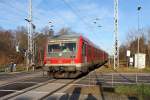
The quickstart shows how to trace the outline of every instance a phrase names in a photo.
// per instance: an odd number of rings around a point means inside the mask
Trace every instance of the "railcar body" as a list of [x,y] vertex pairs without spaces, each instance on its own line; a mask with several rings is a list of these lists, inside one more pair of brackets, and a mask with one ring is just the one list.
[[51,77],[60,78],[75,78],[84,73],[86,73],[95,68],[96,65],[100,64],[104,64],[108,59],[108,54],[94,45],[94,44],[87,39],[82,36],[78,35],[61,35],[57,36],[52,37],[54,38],[49,38],[47,42],[47,45],[45,50],[44,59],[44,64],[47,68],[48,66],[48,73]]

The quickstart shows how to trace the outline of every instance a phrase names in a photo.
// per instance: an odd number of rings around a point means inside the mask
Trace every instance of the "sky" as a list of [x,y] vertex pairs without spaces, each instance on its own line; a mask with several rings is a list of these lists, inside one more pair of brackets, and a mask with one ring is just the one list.
[[[69,28],[73,31],[81,34],[86,37],[101,48],[105,50],[110,53],[112,53],[113,49],[114,39],[114,25],[113,21],[114,15],[114,0],[32,0],[33,4],[33,22],[36,26],[36,31],[40,31],[43,27],[50,25],[48,23],[50,20],[54,26],[53,30],[57,33],[61,28],[65,27]],[[150,20],[149,22],[150,14],[150,0],[119,0],[119,44],[121,44],[127,41],[126,38],[126,34],[131,30],[136,30],[137,28],[137,19],[138,21],[137,12],[137,7],[139,4],[143,7],[140,13],[140,27],[145,28],[150,26]],[[27,22],[23,19],[28,18],[28,6],[29,0],[0,0],[0,27],[7,29],[15,30],[18,26],[27,26]],[[96,20],[97,24],[94,24],[96,17],[100,20]],[[98,27],[98,26],[102,26],[103,27]]]

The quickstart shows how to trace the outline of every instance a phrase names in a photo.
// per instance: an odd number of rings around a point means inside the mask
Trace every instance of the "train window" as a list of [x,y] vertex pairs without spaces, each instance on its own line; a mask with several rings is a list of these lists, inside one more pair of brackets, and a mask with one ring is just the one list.
[[71,58],[75,58],[76,56],[77,49],[76,42],[72,41],[73,42],[60,42],[59,44],[59,42],[52,44],[48,44],[48,52],[47,53],[49,57],[60,57]]
[[74,52],[76,51],[76,43],[61,43],[61,45],[59,44],[49,44],[48,47],[48,52],[71,52],[69,51]]
[[71,52],[69,51],[74,52],[76,51],[76,43],[63,43],[62,50],[64,52]]
[[60,52],[61,50],[60,46],[58,45],[60,44],[49,44],[48,47],[48,52]]

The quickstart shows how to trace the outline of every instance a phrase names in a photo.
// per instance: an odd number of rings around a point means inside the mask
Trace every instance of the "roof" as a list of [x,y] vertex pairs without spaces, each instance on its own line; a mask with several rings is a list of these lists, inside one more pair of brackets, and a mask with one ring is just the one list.
[[48,38],[53,40],[57,40],[62,39],[60,40],[65,39],[69,39],[74,38],[72,39],[77,38],[78,38],[82,35],[76,34],[63,34],[59,35],[56,35],[52,37]]

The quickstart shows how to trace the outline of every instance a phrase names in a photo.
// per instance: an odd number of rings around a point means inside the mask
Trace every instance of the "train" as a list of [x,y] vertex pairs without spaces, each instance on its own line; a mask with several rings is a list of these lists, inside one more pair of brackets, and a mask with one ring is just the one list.
[[108,55],[105,51],[101,49],[97,46],[93,44],[90,40],[86,38],[81,35],[73,34],[65,34],[63,35],[58,35],[47,39],[47,41],[44,53],[44,66],[47,67],[47,72],[50,77],[57,78],[77,78],[77,77],[86,73],[88,73],[92,70],[98,67],[98,65],[101,65],[107,62],[108,60]]

